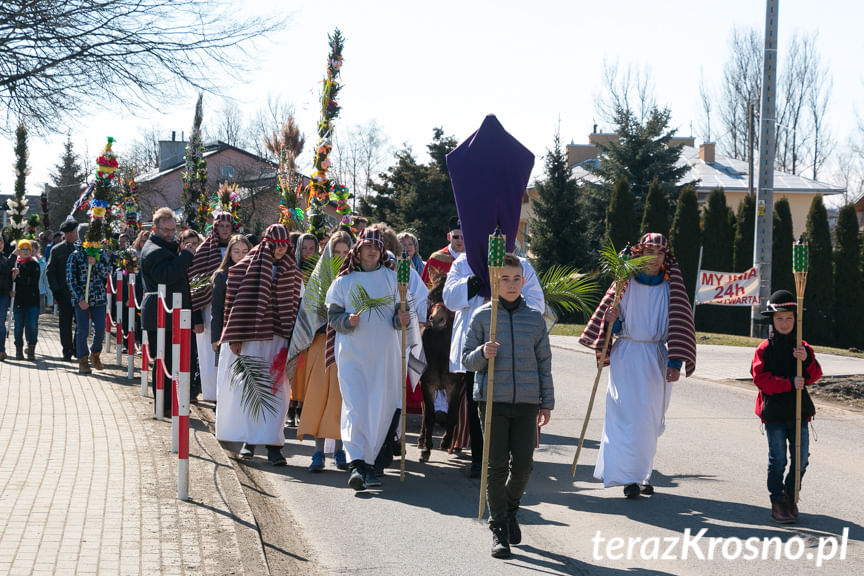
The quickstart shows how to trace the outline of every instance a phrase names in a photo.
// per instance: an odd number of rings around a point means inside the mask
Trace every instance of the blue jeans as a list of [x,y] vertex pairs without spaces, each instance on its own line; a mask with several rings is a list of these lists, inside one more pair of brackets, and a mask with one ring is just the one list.
[[16,347],[23,347],[23,340],[22,336],[26,328],[26,338],[28,345],[35,347],[37,343],[39,308],[38,306],[20,307],[16,306],[13,311],[15,320],[14,331],[14,341]]
[[[767,485],[772,503],[782,502],[787,494],[791,497],[794,491],[795,449],[795,421],[766,422],[765,429],[769,447],[769,461],[767,471]],[[802,419],[801,426],[801,478],[803,478],[809,459],[809,433],[807,422]],[[790,466],[784,482],[783,477],[787,462],[787,444]]]
[[10,303],[10,298],[7,292],[6,294],[0,295],[0,352],[5,352],[5,343],[7,336],[7,325],[6,323],[8,310]]
[[[76,356],[78,359],[87,358],[90,353],[101,353],[106,329],[106,305],[92,306],[83,311],[77,303],[74,307],[76,323],[75,338]],[[87,340],[89,334],[91,318],[94,330],[94,333],[92,345],[88,349]]]

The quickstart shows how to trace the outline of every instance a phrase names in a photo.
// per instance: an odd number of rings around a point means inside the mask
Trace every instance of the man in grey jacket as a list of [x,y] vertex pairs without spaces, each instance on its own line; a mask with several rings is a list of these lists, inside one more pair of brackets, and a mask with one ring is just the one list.
[[462,359],[466,370],[474,372],[473,396],[481,408],[481,422],[485,422],[485,406],[488,378],[488,358],[496,357],[492,412],[490,430],[483,430],[484,441],[489,443],[489,458],[487,474],[487,497],[490,529],[493,533],[492,557],[510,558],[510,544],[521,543],[521,532],[516,515],[533,466],[533,453],[537,436],[537,427],[548,423],[554,406],[554,390],[551,372],[551,347],[542,314],[538,310],[528,307],[521,293],[524,282],[522,265],[517,257],[507,254],[500,278],[496,341],[490,339],[491,302],[478,309],[471,318],[463,349]]

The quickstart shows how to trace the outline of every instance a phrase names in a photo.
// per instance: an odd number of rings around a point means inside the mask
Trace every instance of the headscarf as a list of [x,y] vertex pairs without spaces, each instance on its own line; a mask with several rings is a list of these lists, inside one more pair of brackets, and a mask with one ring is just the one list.
[[315,252],[317,254],[319,243],[318,238],[314,234],[308,233],[302,233],[297,239],[294,256],[295,260],[299,266],[303,266],[304,263],[301,257],[303,249],[303,244],[305,240],[310,239],[314,241],[316,247]]
[[[229,212],[219,212],[214,219],[213,227],[205,240],[196,251],[187,274],[190,284],[197,278],[210,278],[215,270],[219,267],[223,258],[219,241],[215,228],[218,222],[227,222],[233,225],[233,220]],[[208,282],[191,292],[192,309],[203,309],[210,303],[212,296],[212,282]]]
[[241,261],[230,268],[228,273],[226,303],[226,322],[222,337],[223,342],[238,342],[268,340],[275,334],[289,340],[297,316],[300,297],[301,276],[292,255],[288,252],[276,264],[275,276],[274,271],[273,251],[277,245],[289,245],[288,229],[279,223],[268,227],[260,244],[254,247]]
[[[685,370],[688,377],[694,372],[696,355],[695,330],[689,301],[677,260],[669,249],[667,239],[660,233],[646,233],[640,240],[639,244],[633,247],[634,256],[641,256],[646,246],[654,246],[662,250],[665,255],[663,272],[670,285],[669,314],[668,354],[670,359],[686,362]],[[606,312],[613,302],[616,289],[614,282],[604,296],[585,328],[579,340],[580,344],[598,351],[602,350],[604,335],[603,325]],[[608,364],[608,349],[607,356],[604,360],[604,365]],[[631,280],[624,285],[625,290]]]
[[[389,257],[384,249],[382,236],[380,230],[369,228],[365,228],[358,239],[345,258],[337,276],[337,278],[351,273],[360,267],[360,248],[365,245],[371,245],[376,246],[379,250],[379,266],[395,269],[395,265]],[[326,353],[325,368],[335,363],[335,331],[328,323],[326,346]]]

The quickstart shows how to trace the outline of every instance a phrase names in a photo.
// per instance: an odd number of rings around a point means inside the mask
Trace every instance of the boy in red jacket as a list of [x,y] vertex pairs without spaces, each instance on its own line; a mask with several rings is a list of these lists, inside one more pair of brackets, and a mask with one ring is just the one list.
[[[767,483],[772,505],[771,517],[779,523],[793,523],[797,521],[798,509],[793,499],[795,459],[797,452],[795,448],[795,390],[801,390],[802,398],[800,446],[801,465],[800,470],[802,479],[808,463],[809,449],[809,436],[807,423],[815,413],[815,408],[804,386],[816,382],[823,374],[812,349],[805,341],[801,346],[796,346],[794,331],[797,304],[793,295],[784,289],[772,294],[762,315],[771,317],[772,325],[769,338],[760,343],[755,352],[751,368],[754,383],[759,389],[756,401],[755,412],[764,424],[769,446],[769,457]],[[802,377],[796,376],[797,360],[802,360]],[[784,482],[783,476],[787,462],[787,445],[790,465]]]

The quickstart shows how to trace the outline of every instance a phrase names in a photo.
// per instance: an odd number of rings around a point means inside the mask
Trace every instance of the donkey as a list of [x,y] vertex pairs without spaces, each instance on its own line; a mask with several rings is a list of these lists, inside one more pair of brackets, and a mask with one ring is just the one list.
[[430,458],[433,441],[433,433],[436,420],[435,415],[434,399],[438,390],[443,390],[446,396],[448,408],[444,434],[441,441],[441,449],[450,449],[453,438],[453,432],[458,420],[458,411],[463,393],[461,374],[449,373],[449,355],[454,316],[443,304],[443,286],[446,276],[442,275],[429,292],[430,311],[428,315],[426,327],[422,335],[423,346],[427,362],[427,367],[421,378],[421,386],[423,397],[423,417],[418,445],[421,451],[420,462],[427,462]]

